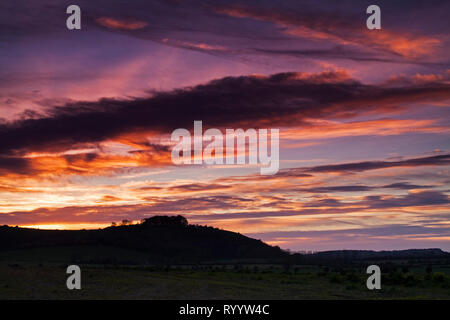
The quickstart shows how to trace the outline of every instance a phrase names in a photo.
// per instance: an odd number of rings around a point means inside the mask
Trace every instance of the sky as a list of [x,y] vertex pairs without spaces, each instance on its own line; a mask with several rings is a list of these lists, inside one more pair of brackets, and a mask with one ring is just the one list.
[[[366,1],[237,0],[71,1],[48,0],[34,1],[17,0],[0,3],[0,224],[51,229],[101,228],[123,220],[137,221],[155,215],[184,215],[190,222],[233,231],[294,251],[316,251],[346,249],[388,250],[414,248],[440,248],[450,251],[449,167],[450,163],[450,78],[448,1],[376,1],[381,10],[381,30],[366,29],[366,8],[373,3]],[[171,133],[179,127],[193,132],[194,120],[201,120],[204,128],[280,129],[280,170],[274,175],[261,175],[259,165],[175,165],[171,158]],[[67,7],[73,3],[81,7],[81,30],[66,29]]]

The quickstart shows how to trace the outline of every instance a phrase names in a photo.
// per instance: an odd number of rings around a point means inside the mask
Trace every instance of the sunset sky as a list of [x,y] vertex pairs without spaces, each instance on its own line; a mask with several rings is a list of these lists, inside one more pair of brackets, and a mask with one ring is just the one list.
[[[373,1],[232,0],[76,1],[45,0],[35,1],[1,1],[0,6],[0,224],[67,229],[104,227],[125,219],[135,221],[154,215],[184,215],[190,222],[230,230],[294,251],[303,250],[440,248],[450,251],[450,109],[450,1],[376,1],[381,9],[381,30],[366,29],[366,9]],[[171,132],[179,127],[193,131],[194,120],[202,120],[204,128],[280,128],[280,171],[274,175],[261,175],[257,165],[173,165],[171,158]],[[73,3],[81,7],[81,30],[66,29],[66,8]]]

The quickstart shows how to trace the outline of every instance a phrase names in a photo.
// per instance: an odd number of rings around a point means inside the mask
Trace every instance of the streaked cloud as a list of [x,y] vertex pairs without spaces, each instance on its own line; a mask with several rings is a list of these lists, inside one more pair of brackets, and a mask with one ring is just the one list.
[[148,25],[147,23],[143,21],[133,20],[122,20],[109,17],[102,17],[95,19],[98,24],[107,28],[122,30],[134,30],[141,29],[147,26]]

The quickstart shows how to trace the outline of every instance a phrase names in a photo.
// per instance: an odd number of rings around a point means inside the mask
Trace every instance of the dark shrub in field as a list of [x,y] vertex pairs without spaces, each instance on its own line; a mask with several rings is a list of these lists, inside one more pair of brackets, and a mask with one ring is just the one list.
[[420,280],[413,274],[412,273],[408,273],[404,278],[403,280],[403,284],[408,287],[416,286],[416,285],[420,284]]
[[341,277],[337,274],[331,274],[329,278],[330,283],[342,283],[342,281]]
[[393,272],[389,273],[382,279],[384,283],[392,285],[402,285],[403,283],[403,276],[401,273],[397,272]]
[[353,273],[348,273],[346,277],[347,281],[351,282],[352,283],[356,283],[360,281],[360,279],[357,275]]
[[440,272],[437,272],[432,274],[432,280],[437,283],[444,283],[446,279],[446,278],[445,274]]

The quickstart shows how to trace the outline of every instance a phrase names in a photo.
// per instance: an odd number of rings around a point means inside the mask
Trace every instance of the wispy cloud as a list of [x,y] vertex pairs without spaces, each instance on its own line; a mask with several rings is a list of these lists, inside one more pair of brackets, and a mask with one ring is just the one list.
[[141,29],[147,26],[149,24],[145,22],[137,20],[125,20],[117,19],[109,17],[102,17],[95,19],[98,24],[107,28],[119,30],[136,30]]

